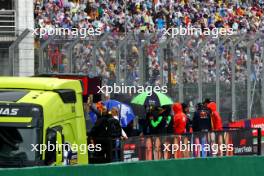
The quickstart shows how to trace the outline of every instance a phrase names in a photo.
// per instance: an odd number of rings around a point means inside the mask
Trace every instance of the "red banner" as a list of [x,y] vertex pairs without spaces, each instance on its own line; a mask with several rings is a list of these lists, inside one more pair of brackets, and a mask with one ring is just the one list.
[[[243,120],[235,122],[230,122],[228,126],[232,128],[261,128],[262,130],[262,136],[264,136],[264,117],[260,117],[258,118],[253,118],[249,120]],[[253,135],[256,136],[257,136],[257,130],[253,130]],[[246,124],[247,122],[247,126]]]
[[245,128],[245,124],[244,121],[236,121],[238,122],[233,122],[229,123],[229,127],[234,128]]
[[[264,117],[260,118],[256,118],[250,119],[251,127],[252,128],[261,128],[261,133],[263,137],[264,135]],[[257,134],[257,130],[254,130],[253,133],[254,136],[258,135]]]

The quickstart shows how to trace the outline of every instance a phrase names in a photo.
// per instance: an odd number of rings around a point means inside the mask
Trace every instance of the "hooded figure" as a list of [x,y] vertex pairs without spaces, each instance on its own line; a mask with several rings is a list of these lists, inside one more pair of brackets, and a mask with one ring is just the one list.
[[216,108],[217,110],[217,106],[215,102],[212,102],[207,105],[208,109],[212,110],[211,111],[211,116],[212,126],[212,130],[218,131],[222,130],[222,119],[220,115],[217,111]]
[[181,103],[177,103],[173,104],[174,117],[173,117],[174,133],[175,134],[182,134],[186,132],[186,126],[187,118],[185,114],[184,115]]

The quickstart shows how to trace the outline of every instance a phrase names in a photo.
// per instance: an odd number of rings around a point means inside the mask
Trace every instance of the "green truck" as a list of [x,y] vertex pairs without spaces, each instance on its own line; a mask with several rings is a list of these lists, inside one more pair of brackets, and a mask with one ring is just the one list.
[[0,167],[18,167],[42,165],[61,165],[84,164],[88,164],[88,151],[100,151],[100,146],[87,145],[86,124],[84,113],[82,89],[82,85],[79,80],[74,80],[54,78],[36,77],[0,77]]

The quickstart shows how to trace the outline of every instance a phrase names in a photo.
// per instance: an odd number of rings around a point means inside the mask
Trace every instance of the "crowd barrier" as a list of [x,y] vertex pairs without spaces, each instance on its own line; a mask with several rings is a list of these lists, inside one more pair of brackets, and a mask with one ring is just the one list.
[[102,145],[103,150],[100,152],[89,152],[89,162],[94,164],[121,161],[128,162],[150,160],[163,160],[185,158],[198,158],[217,157],[230,156],[253,155],[261,155],[261,150],[262,146],[261,143],[262,137],[260,128],[227,128],[222,131],[202,132],[187,133],[182,135],[164,135],[142,136],[129,137],[128,139],[123,141],[109,138],[104,138],[98,137],[92,141]]
[[192,176],[197,176],[201,175],[206,176],[210,176],[214,175],[221,176],[253,176],[264,175],[264,171],[263,167],[264,157],[253,156],[249,156],[239,157],[235,156],[233,157],[211,158],[183,159],[173,160],[147,161],[125,163],[116,163],[96,165],[71,166],[55,167],[38,167],[19,169],[0,169],[0,176],[69,176],[172,176],[170,175],[179,176],[185,175]]
[[244,129],[239,129],[235,128],[222,131],[214,132],[203,132],[180,135],[151,136],[137,137],[132,137],[125,141],[123,145],[123,160],[127,162],[145,160],[160,160],[164,159],[185,158],[198,158],[227,156],[246,155],[261,155],[261,130],[256,128]]

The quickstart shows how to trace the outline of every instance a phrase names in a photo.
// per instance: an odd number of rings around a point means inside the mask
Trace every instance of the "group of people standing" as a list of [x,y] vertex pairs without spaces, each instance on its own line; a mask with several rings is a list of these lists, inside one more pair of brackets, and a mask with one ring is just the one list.
[[142,134],[147,135],[152,135],[175,134],[179,134],[196,132],[221,131],[223,128],[221,115],[217,111],[217,106],[215,102],[207,99],[202,103],[198,103],[196,106],[196,110],[193,115],[193,118],[191,118],[189,106],[185,103],[181,103],[177,102],[170,106],[155,107],[151,106],[146,107],[146,118],[141,119],[140,123]]
[[[140,129],[139,130],[140,135],[147,135],[155,136],[171,134],[179,135],[187,133],[198,132],[220,131],[223,129],[221,116],[217,111],[217,106],[215,102],[208,99],[201,103],[196,104],[196,110],[193,115],[193,118],[190,118],[190,109],[188,105],[184,103],[175,102],[172,106],[168,105],[160,107],[150,106],[145,106],[146,110],[146,117],[141,119],[139,122]],[[89,137],[88,142],[94,144],[101,144],[102,150],[94,153],[89,154],[91,163],[103,163],[115,161],[120,161],[121,157],[121,139],[128,139],[126,132],[122,129],[118,115],[118,108],[107,109],[103,102],[100,102],[90,106],[90,111],[94,111],[97,115],[97,119],[91,130],[88,135]]]

